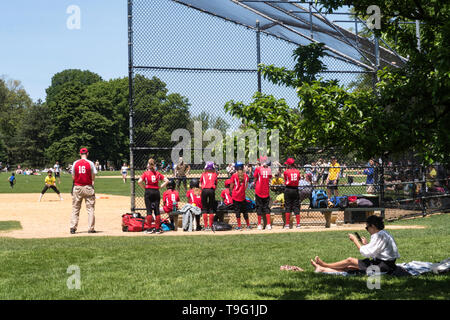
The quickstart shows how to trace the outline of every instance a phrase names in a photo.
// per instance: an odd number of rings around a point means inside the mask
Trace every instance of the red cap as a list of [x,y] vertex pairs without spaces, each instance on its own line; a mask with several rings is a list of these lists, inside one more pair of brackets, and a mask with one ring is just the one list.
[[87,154],[88,153],[88,149],[86,148],[81,148],[80,150],[80,154]]
[[291,165],[295,163],[295,160],[292,158],[288,158],[284,164],[289,165]]

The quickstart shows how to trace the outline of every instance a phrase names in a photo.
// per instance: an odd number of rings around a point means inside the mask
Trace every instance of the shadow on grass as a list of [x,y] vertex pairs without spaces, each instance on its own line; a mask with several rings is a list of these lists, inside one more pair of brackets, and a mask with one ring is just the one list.
[[[382,275],[380,282],[380,289],[369,289],[367,285],[368,276],[351,276],[347,277],[321,274],[306,272],[308,273],[301,273],[291,274],[287,280],[261,285],[245,285],[246,289],[250,289],[264,299],[287,300],[337,300],[358,299],[381,300],[412,300],[416,299],[425,300],[450,299],[450,293],[448,289],[450,286],[450,274],[442,275],[425,275],[413,277],[397,277]],[[280,294],[274,294],[274,292],[283,292]]]

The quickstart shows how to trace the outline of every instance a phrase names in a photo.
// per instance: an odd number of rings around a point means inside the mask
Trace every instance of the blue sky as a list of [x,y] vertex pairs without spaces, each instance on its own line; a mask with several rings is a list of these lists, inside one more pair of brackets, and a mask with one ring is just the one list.
[[[1,0],[0,5],[0,76],[21,81],[25,89],[34,101],[40,98],[45,101],[45,89],[50,86],[52,75],[67,69],[76,69],[89,70],[98,74],[105,80],[128,76],[128,67],[127,0],[17,0],[11,1]],[[143,47],[136,45],[136,51],[141,49],[145,59],[135,63],[157,66],[206,67],[225,68],[256,68],[255,34],[245,29],[168,1],[152,0],[154,5],[144,16],[147,22],[140,29],[150,41]],[[256,90],[256,77],[252,74],[233,75],[219,74],[186,74],[163,72],[153,72],[145,75],[150,76],[156,75],[166,82],[170,91],[180,93],[190,99],[194,113],[216,109],[223,115],[223,104],[230,99],[249,100]],[[292,48],[279,41],[262,37],[262,53],[263,63],[292,64]],[[70,5],[77,5],[81,11],[81,29],[71,30],[67,28],[67,21],[71,15],[66,12]],[[281,98],[290,94],[292,103],[296,103],[295,92],[287,93],[279,88],[275,88]],[[270,84],[264,83],[263,88],[273,88]]]
[[[34,101],[40,98],[45,100],[45,89],[49,86],[53,75],[65,69],[75,68],[84,70],[88,69],[99,74],[105,80],[113,78],[128,76],[127,53],[127,2],[122,0],[17,0],[11,1],[1,0],[0,5],[0,39],[1,43],[0,58],[0,75],[21,81],[24,87]],[[71,15],[65,12],[70,5],[78,5],[81,11],[81,30],[68,30],[66,23]]]

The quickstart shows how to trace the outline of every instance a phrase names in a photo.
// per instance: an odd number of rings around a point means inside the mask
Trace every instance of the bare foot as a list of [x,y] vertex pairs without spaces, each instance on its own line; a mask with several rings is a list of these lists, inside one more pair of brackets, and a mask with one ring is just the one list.
[[319,266],[323,266],[326,264],[317,256],[316,255],[315,260],[316,264],[321,265]]
[[313,260],[311,258],[310,262],[311,260],[311,263],[315,269],[315,272],[323,272],[324,270],[324,268],[319,265]]

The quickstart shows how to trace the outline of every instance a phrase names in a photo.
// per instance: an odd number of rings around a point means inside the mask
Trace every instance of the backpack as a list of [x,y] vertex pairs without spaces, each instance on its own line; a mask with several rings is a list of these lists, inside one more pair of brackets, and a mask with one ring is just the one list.
[[130,213],[122,215],[122,231],[125,232],[141,232],[145,230],[149,229],[153,226],[148,223],[148,219],[141,216],[139,213],[135,214]]
[[373,204],[370,200],[363,198],[357,200],[357,206],[360,207],[372,207],[373,205]]
[[318,189],[319,190],[314,190],[312,191],[311,200],[312,198],[311,204],[311,208],[327,208],[328,206],[328,198],[327,194],[324,190]]
[[246,197],[247,209],[247,210],[251,211],[249,210],[254,210],[256,207],[256,203],[255,201],[250,199],[251,198]]
[[175,230],[175,227],[173,223],[169,220],[167,219],[165,219],[161,221],[161,229],[164,231],[168,231]]
[[331,198],[331,202],[332,202],[334,207],[338,207],[342,209],[345,209],[348,205],[348,197],[346,196],[334,196]]
[[216,221],[213,223],[212,230],[215,231],[227,231],[232,230],[232,226],[229,224],[224,222]]

